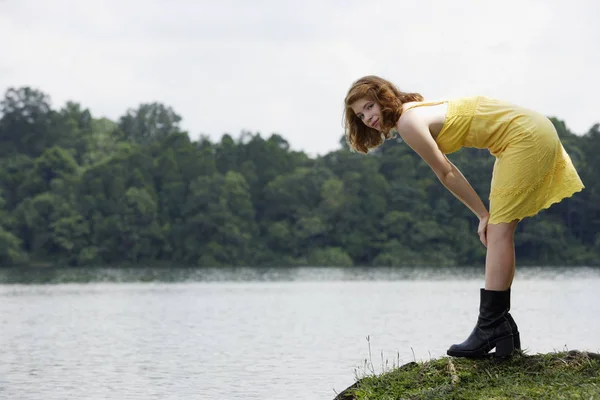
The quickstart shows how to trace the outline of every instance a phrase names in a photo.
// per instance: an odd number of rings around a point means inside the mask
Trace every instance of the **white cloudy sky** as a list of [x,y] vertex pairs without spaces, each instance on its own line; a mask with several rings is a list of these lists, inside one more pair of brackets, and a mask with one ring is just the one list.
[[267,135],[276,132],[288,139],[292,147],[316,155],[336,149],[342,133],[341,118],[343,98],[351,82],[365,74],[378,74],[395,82],[402,90],[419,91],[428,99],[478,94],[500,97],[563,119],[574,132],[583,133],[600,120],[600,3],[596,0],[451,0],[361,0],[211,0],[93,0],[0,0],[0,90],[23,85],[33,86],[50,95],[55,109],[72,99],[89,108],[96,117],[105,116],[114,120],[142,102],[158,101],[173,107],[183,118],[182,125],[195,140],[201,132],[218,141],[224,132],[237,136],[242,129]]

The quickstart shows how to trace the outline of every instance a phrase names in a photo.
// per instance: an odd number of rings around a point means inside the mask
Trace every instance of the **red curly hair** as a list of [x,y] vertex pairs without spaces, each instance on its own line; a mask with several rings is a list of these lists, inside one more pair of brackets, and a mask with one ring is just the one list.
[[[345,135],[348,145],[355,151],[367,154],[370,149],[379,146],[387,139],[392,138],[392,130],[395,126],[402,113],[402,105],[407,102],[418,101],[423,101],[423,97],[418,93],[406,93],[399,90],[389,81],[372,75],[363,77],[354,82],[349,90],[345,99],[344,119]],[[366,126],[355,114],[351,107],[353,103],[364,98],[378,103],[381,108],[381,131]]]

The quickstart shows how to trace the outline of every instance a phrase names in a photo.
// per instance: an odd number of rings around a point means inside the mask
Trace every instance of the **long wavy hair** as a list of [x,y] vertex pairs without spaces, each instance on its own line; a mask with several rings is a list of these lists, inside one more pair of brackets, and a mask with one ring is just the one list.
[[[391,138],[393,130],[402,113],[402,104],[414,101],[422,101],[423,97],[418,93],[408,93],[400,91],[390,81],[376,76],[371,75],[360,78],[353,83],[345,98],[344,119],[345,137],[350,148],[357,152],[368,153],[369,149],[379,146],[387,139]],[[354,102],[365,98],[379,104],[381,108],[381,114],[380,131],[366,126],[355,114],[351,107]]]

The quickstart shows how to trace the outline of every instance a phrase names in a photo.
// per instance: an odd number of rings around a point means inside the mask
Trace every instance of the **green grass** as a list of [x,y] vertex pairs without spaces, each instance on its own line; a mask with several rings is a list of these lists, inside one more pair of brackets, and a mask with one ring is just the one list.
[[546,354],[528,355],[520,352],[505,360],[497,360],[490,358],[475,360],[471,359],[446,357],[421,363],[412,362],[379,375],[372,374],[359,379],[355,384],[338,395],[335,400],[442,399],[511,399],[571,399],[600,400],[600,355],[593,353],[570,351]]

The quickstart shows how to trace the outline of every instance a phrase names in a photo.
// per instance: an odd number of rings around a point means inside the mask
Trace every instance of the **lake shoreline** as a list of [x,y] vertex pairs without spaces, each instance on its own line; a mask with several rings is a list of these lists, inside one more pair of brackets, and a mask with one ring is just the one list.
[[[200,267],[167,264],[78,267],[57,267],[37,264],[29,267],[0,267],[0,284],[41,284],[94,283],[179,282],[185,283],[196,282],[298,282],[357,281],[361,280],[376,281],[393,281],[452,280],[456,279],[471,280],[482,280],[485,272],[482,266],[443,267],[435,266],[413,267],[318,267],[314,266],[300,267]],[[600,277],[600,267],[589,266],[585,267],[519,266],[516,272],[515,281],[538,279],[550,279],[580,277]]]

